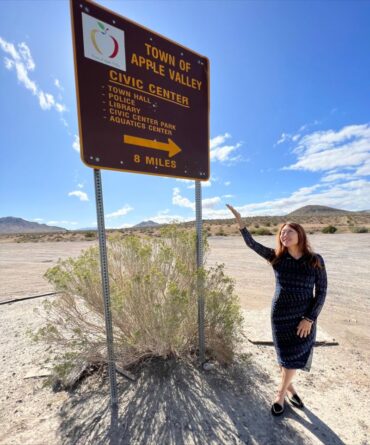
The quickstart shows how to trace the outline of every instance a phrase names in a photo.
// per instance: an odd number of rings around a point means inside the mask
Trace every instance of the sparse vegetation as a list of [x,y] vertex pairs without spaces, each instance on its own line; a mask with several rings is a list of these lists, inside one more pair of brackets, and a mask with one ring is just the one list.
[[351,230],[353,233],[367,233],[369,232],[368,228],[364,227],[352,227]]
[[[326,208],[314,206],[306,206],[302,212],[293,212],[292,214],[284,216],[256,216],[244,217],[243,220],[250,231],[263,227],[268,228],[277,227],[288,219],[303,225],[307,232],[321,232],[323,228],[330,225],[336,227],[338,232],[343,233],[352,233],[352,227],[363,227],[370,231],[370,212],[338,212],[337,208],[331,212]],[[46,242],[65,241],[94,241],[93,235],[85,235],[91,231],[67,231],[65,232],[23,233],[18,233],[0,234],[0,242]],[[233,218],[227,219],[219,219],[205,220],[204,225],[210,235],[217,235],[222,226],[225,235],[236,235],[240,234]],[[161,225],[144,227],[141,226],[122,229],[110,229],[106,230],[108,235],[119,232],[124,236],[128,236],[132,234],[139,235],[144,237],[149,235],[153,237],[160,236]],[[194,231],[195,221],[191,221],[179,224],[184,230]]]
[[322,233],[328,234],[332,234],[336,232],[337,230],[338,229],[334,226],[332,225],[328,225],[330,226],[327,226],[322,229]]
[[227,235],[224,230],[222,226],[221,226],[217,232],[216,231],[216,236],[227,236]]
[[97,237],[97,232],[92,231],[88,231],[87,233],[86,231],[84,235],[86,239],[96,239]]
[[[195,352],[198,346],[197,303],[197,278],[203,279],[206,305],[205,316],[206,347],[207,357],[226,363],[231,361],[236,345],[240,339],[242,318],[237,297],[234,293],[234,282],[224,274],[224,266],[220,265],[197,273],[195,261],[195,233],[174,227],[167,227],[161,231],[161,238],[147,238],[135,236],[111,237],[108,242],[108,250],[111,300],[116,358],[120,366],[126,367],[147,357],[183,357]],[[35,339],[46,342],[54,350],[63,351],[63,354],[56,354],[55,371],[61,379],[73,364],[85,362],[95,365],[106,362],[106,348],[103,301],[100,279],[98,247],[91,247],[76,258],[59,261],[58,265],[48,270],[45,276],[55,289],[62,292],[61,297],[45,304],[46,323],[35,335]]]
[[253,231],[253,234],[258,235],[273,235],[273,233],[268,229],[264,227],[261,227]]

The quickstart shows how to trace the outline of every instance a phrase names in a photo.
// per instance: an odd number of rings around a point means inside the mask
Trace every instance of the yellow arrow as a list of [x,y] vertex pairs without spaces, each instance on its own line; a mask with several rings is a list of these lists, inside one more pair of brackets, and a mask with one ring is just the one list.
[[181,148],[174,142],[169,138],[167,143],[163,142],[160,142],[148,139],[141,138],[128,135],[124,135],[123,142],[129,144],[152,149],[160,150],[168,152],[168,157],[172,157],[181,152]]

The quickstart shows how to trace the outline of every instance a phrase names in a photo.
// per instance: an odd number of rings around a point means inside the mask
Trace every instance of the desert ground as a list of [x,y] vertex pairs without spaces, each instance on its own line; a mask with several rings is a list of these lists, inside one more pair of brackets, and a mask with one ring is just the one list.
[[[251,340],[270,341],[269,309],[274,287],[273,273],[269,265],[246,247],[240,236],[210,237],[206,264],[225,263],[227,274],[234,278],[245,318],[246,339],[233,365],[227,368],[216,366],[206,373],[187,363],[152,363],[137,370],[135,382],[118,376],[119,407],[117,444],[340,444],[363,445],[370,443],[369,401],[370,385],[370,333],[369,329],[370,299],[370,234],[339,233],[330,235],[316,234],[309,236],[314,250],[322,254],[326,262],[329,284],[327,299],[318,322],[318,340],[335,340],[340,345],[315,347],[311,372],[298,372],[294,385],[307,406],[302,411],[287,405],[283,416],[273,419],[269,409],[279,380],[273,346],[254,345]],[[109,385],[104,371],[86,378],[73,392],[55,392],[44,384],[49,371],[43,364],[49,352],[43,345],[32,342],[27,332],[36,330],[43,322],[41,306],[42,300],[56,295],[0,305],[0,445],[95,444],[108,443],[109,407]],[[43,278],[43,273],[59,259],[78,255],[80,251],[97,241],[18,243],[5,241],[0,244],[0,301],[52,292],[52,288]],[[275,239],[270,236],[255,236],[256,240],[272,247]]]

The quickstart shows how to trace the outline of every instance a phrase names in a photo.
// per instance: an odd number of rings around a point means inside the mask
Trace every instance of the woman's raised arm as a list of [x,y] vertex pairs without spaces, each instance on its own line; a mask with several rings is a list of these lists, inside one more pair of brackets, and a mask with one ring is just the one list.
[[266,259],[266,260],[270,261],[274,258],[275,254],[274,249],[269,248],[255,241],[250,233],[247,229],[245,224],[242,220],[240,213],[234,208],[230,204],[226,204],[227,208],[232,212],[235,217],[242,235],[246,244],[259,255]]

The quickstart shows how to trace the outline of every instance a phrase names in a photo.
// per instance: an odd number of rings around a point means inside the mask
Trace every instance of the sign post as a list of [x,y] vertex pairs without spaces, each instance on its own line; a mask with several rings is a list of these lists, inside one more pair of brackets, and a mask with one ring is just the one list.
[[[202,252],[201,192],[200,181],[207,181],[210,175],[209,138],[209,62],[207,58],[89,0],[70,0],[73,40],[81,158],[85,165],[94,169],[102,280],[108,348],[108,364],[111,389],[112,423],[117,417],[118,402],[115,369],[104,220],[103,203],[100,169],[104,169],[196,180],[197,267],[201,268],[203,263]],[[198,280],[198,298],[200,360],[204,362],[204,301],[202,283]]]
[[202,221],[202,210],[201,185],[201,181],[195,181],[195,190],[196,212],[196,250],[198,275],[197,280],[198,306],[198,327],[199,349],[199,361],[202,366],[205,361],[205,325],[204,296],[203,273],[199,273],[201,268],[203,267],[203,244]]
[[106,242],[104,216],[103,198],[101,176],[99,169],[94,169],[94,177],[96,204],[99,245],[101,270],[102,285],[104,304],[104,309],[106,330],[108,363],[108,373],[110,382],[111,404],[111,434],[112,444],[114,444],[115,436],[117,431],[118,417],[118,403],[116,375],[114,351],[113,334],[112,319],[110,301],[109,285],[108,262],[106,248]]

